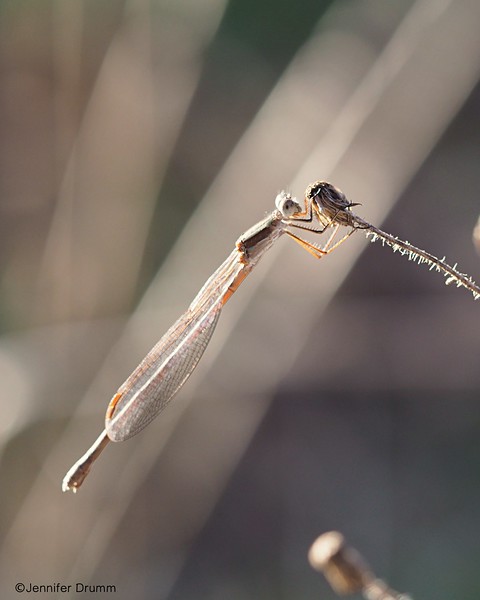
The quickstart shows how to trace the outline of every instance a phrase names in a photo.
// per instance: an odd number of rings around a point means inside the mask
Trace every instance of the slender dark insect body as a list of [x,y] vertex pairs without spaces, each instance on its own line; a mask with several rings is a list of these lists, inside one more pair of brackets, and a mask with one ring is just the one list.
[[[286,234],[316,258],[321,258],[331,252],[356,231],[361,230],[374,241],[379,240],[419,263],[427,263],[430,267],[444,273],[447,285],[453,282],[470,290],[476,298],[480,297],[480,290],[473,280],[445,262],[424,251],[381,230],[354,214],[351,208],[359,204],[350,202],[340,190],[328,182],[318,181],[307,187],[302,208],[300,203],[288,193],[282,191],[275,200],[276,209],[238,238],[234,250],[205,283],[187,310],[171,327],[116,392],[107,407],[105,429],[85,455],[75,463],[63,480],[62,489],[75,491],[81,486],[93,463],[110,441],[123,441],[135,435],[146,426],[163,410],[192,373],[208,344],[218,321],[222,308],[266,252],[280,236]],[[323,245],[319,246],[303,238],[301,230],[320,235],[330,229],[331,233]],[[341,227],[348,229],[342,238],[334,241]]]

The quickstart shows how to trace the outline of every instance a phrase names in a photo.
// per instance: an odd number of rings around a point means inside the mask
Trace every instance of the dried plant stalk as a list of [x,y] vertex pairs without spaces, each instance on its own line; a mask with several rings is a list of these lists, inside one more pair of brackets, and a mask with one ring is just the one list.
[[383,581],[377,578],[358,551],[347,545],[343,535],[336,531],[331,531],[320,536],[311,546],[308,556],[311,566],[316,570],[322,572],[334,591],[339,595],[346,595],[360,592],[366,600],[411,600],[409,596],[399,593],[392,589]]

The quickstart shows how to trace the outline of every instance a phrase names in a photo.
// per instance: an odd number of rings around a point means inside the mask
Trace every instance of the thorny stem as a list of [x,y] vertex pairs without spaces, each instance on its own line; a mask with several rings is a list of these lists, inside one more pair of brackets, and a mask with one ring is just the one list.
[[391,247],[394,252],[398,251],[403,255],[407,255],[409,260],[416,262],[420,264],[426,263],[430,268],[430,270],[435,270],[444,274],[446,278],[446,285],[453,283],[458,287],[464,287],[472,292],[475,300],[480,297],[480,289],[473,279],[465,274],[458,271],[456,263],[453,267],[445,262],[445,257],[439,259],[433,255],[425,251],[414,246],[408,242],[391,235],[368,223],[358,216],[353,215],[354,220],[358,225],[359,228],[364,230],[367,237],[372,243],[376,241],[381,240],[383,244]]

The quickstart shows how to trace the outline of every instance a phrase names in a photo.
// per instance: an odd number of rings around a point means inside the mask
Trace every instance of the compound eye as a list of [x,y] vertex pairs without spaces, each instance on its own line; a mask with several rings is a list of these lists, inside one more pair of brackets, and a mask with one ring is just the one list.
[[294,197],[293,197],[288,193],[282,190],[277,196],[275,200],[275,204],[277,209],[281,212],[283,217],[288,218],[301,211],[301,207]]

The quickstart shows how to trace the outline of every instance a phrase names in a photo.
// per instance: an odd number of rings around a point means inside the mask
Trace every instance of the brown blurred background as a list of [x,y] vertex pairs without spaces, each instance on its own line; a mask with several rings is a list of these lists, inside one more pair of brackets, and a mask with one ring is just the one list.
[[[480,208],[480,4],[475,0],[282,2],[239,0],[119,1],[0,1],[0,281],[1,599],[19,598],[15,583],[115,585],[116,594],[89,593],[90,597],[185,600],[332,599],[334,594],[305,560],[309,545],[323,530],[340,529],[392,586],[419,598],[477,600],[480,594],[480,361],[480,307],[465,290],[444,287],[442,278],[357,235],[320,263],[286,239],[281,239],[228,304],[200,366],[165,413],[137,438],[108,448],[77,495],[61,493],[62,476],[100,433],[108,399],[137,363],[189,303],[205,280],[230,252],[237,237],[272,208],[275,195],[284,187],[299,197],[312,179],[329,179],[344,190],[365,219],[459,266],[479,281],[480,263],[471,238]],[[66,599],[76,594],[59,593],[41,596]]]

